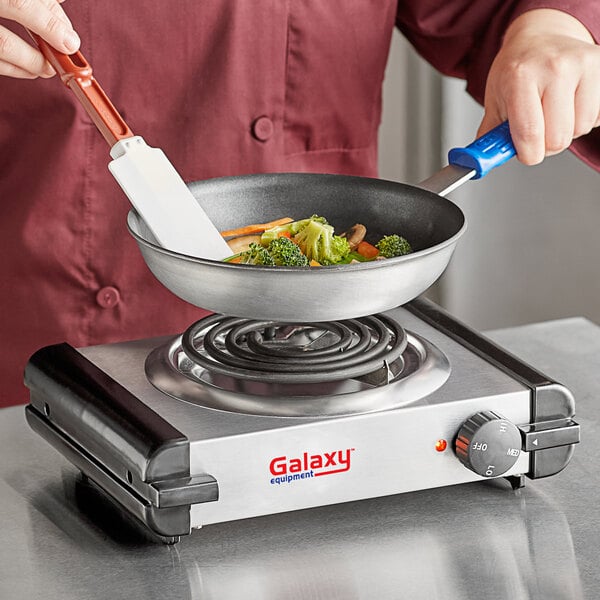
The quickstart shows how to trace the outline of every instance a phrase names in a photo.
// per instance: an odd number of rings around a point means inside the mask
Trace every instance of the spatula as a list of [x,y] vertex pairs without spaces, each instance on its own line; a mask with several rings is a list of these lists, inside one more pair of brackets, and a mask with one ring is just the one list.
[[162,150],[148,146],[141,136],[134,135],[93,76],[91,67],[80,52],[70,55],[59,52],[33,32],[29,32],[44,56],[51,64],[67,87],[73,91],[111,148],[109,169],[138,213],[146,223],[160,245],[167,249],[189,256],[220,260],[232,254],[231,250],[215,226],[189,190],[184,182]]

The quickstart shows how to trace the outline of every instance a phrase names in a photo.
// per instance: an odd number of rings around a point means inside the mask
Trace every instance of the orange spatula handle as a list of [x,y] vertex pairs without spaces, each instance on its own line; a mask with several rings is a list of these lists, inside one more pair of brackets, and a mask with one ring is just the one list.
[[44,56],[53,67],[62,80],[74,93],[100,132],[111,147],[120,140],[134,135],[130,129],[93,76],[92,68],[79,50],[70,56],[55,49],[38,35],[30,31],[29,33],[36,43]]

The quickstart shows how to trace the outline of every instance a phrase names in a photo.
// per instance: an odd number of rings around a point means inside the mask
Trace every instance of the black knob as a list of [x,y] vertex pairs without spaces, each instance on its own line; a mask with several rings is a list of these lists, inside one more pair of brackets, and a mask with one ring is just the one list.
[[495,477],[504,474],[516,463],[521,451],[521,436],[519,430],[514,424],[492,411],[482,411],[472,416],[464,422],[459,431],[455,443],[455,451],[459,459],[467,468],[484,477]]

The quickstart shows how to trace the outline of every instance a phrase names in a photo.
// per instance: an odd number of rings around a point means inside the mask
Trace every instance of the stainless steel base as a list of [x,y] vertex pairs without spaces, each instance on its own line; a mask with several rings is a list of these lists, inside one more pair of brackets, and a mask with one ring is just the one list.
[[144,365],[149,353],[169,340],[147,340],[75,350],[64,345],[43,349],[32,358],[26,372],[26,383],[31,388],[30,423],[123,506],[160,535],[177,536],[207,524],[485,479],[460,463],[453,450],[455,436],[465,421],[481,411],[493,411],[520,428],[523,444],[511,469],[493,476],[544,477],[559,472],[569,461],[580,430],[573,421],[574,401],[569,391],[457,322],[430,303],[419,302],[390,312],[414,337],[446,357],[451,368],[443,384],[415,401],[393,408],[399,384],[372,388],[381,409],[350,415],[319,414],[286,416],[253,414],[176,399],[157,390],[145,377]]

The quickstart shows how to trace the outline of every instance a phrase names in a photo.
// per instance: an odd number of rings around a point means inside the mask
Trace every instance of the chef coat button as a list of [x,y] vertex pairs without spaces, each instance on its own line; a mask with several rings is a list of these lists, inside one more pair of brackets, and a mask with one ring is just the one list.
[[112,286],[107,286],[102,288],[97,292],[96,296],[96,300],[99,306],[106,308],[111,308],[117,305],[120,301],[120,293],[118,289]]
[[274,126],[272,121],[269,117],[265,116],[261,116],[254,121],[252,125],[252,134],[257,140],[262,141],[266,141],[272,137],[274,130]]

